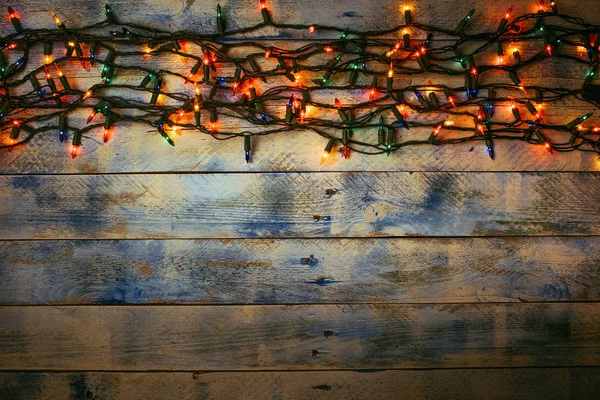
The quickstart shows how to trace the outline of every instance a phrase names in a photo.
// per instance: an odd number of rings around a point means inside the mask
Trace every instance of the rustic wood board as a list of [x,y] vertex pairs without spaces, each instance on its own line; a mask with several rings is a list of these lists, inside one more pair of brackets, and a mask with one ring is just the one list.
[[359,239],[336,239],[152,240],[78,241],[0,241],[0,305],[24,304],[261,304],[374,302],[417,303],[585,301],[600,301],[600,237],[571,238]]
[[3,344],[0,363],[1,370],[82,370],[123,371],[170,370],[367,369],[553,366],[597,366],[600,361],[600,308],[597,303],[565,303],[445,304],[400,305],[382,304],[259,306],[56,306],[50,307],[8,306],[0,307],[0,339]]
[[401,370],[373,371],[233,372],[189,373],[79,373],[0,373],[0,399],[15,399],[30,400],[42,398],[53,399],[77,398],[139,400],[176,398],[181,399],[246,399],[251,400],[266,399],[371,399],[375,400],[401,397],[406,400],[462,400],[466,399],[507,400],[520,400],[526,398],[542,398],[546,400],[581,399],[596,399],[600,388],[600,368],[518,368],[514,369]]
[[0,239],[52,239],[201,238],[324,237],[409,236],[451,236],[596,235],[600,233],[600,210],[593,206],[600,197],[600,175],[592,173],[322,173],[316,174],[271,173],[267,174],[177,174],[0,176],[0,213]]
[[[110,2],[116,16],[124,21],[137,23],[152,27],[175,30],[191,30],[216,34],[216,5],[221,2],[228,29],[236,29],[253,25],[262,21],[258,0],[249,0],[230,2],[219,0],[168,2],[157,0],[114,0]],[[372,3],[355,0],[331,3],[314,0],[298,1],[267,1],[273,20],[281,23],[326,25],[358,30],[374,30],[387,29],[404,24],[404,1],[380,1],[375,8]],[[413,11],[413,21],[453,29],[467,14],[472,8],[477,10],[466,32],[492,31],[496,29],[500,20],[512,3],[504,3],[491,0],[463,0],[459,5],[451,0],[434,1],[408,1]],[[104,18],[104,2],[91,2],[74,7],[72,2],[47,0],[42,8],[36,0],[22,0],[19,4],[23,27],[29,27],[57,29],[49,14],[51,10],[58,14],[68,27],[78,27],[99,22]],[[594,4],[588,1],[562,0],[559,5],[561,12],[588,20],[591,18],[590,9]],[[270,28],[263,31],[245,35],[245,37],[270,37],[278,39],[296,39],[300,31],[284,32]],[[515,5],[514,14],[536,13],[538,9],[538,2],[532,1]],[[3,19],[1,26],[5,32],[12,32],[9,19]],[[312,39],[327,37],[324,32],[318,32]],[[399,35],[389,35],[395,39]]]

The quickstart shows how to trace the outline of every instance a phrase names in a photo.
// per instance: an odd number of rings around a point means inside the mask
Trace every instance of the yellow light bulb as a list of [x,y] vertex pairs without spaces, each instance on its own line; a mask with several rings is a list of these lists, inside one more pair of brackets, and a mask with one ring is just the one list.
[[54,20],[57,25],[60,25],[62,22],[57,16],[55,13],[51,12],[52,16]]

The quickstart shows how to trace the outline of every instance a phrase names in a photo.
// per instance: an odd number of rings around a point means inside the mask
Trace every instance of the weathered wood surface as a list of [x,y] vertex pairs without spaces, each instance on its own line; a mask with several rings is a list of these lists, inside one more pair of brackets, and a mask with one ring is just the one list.
[[417,239],[407,238],[402,239],[224,240],[20,241],[0,242],[0,304],[220,304],[346,303],[392,302],[415,303],[582,301],[600,301],[600,237],[586,238]]
[[321,237],[409,236],[453,236],[600,235],[600,210],[594,206],[600,197],[600,175],[591,173],[400,173],[391,173],[247,174],[171,174],[18,176],[0,176],[0,239],[53,239],[200,238]]
[[521,400],[526,398],[552,400],[577,399],[596,399],[600,389],[600,368],[527,368],[523,369],[473,369],[439,370],[342,371],[264,372],[152,373],[0,373],[0,400],[60,399],[121,399],[125,400],[174,399],[246,399],[250,400],[269,399],[381,399],[401,398],[407,400],[482,400]]
[[[253,161],[248,164],[244,162],[243,141],[234,139],[222,142],[202,134],[188,133],[175,136],[176,146],[171,148],[156,132],[148,132],[149,129],[131,130],[124,127],[115,129],[113,140],[103,145],[100,131],[95,135],[85,137],[81,156],[71,160],[69,146],[58,143],[54,134],[42,135],[31,142],[12,151],[0,150],[0,172],[11,174],[64,173],[158,172],[245,171],[476,171],[600,171],[600,162],[596,154],[578,152],[549,154],[543,146],[527,145],[519,141],[495,142],[496,160],[491,160],[485,151],[484,142],[477,142],[443,146],[422,145],[403,149],[390,157],[354,154],[346,161],[338,151],[325,163],[320,163],[326,141],[312,132],[302,131],[272,135],[253,140]],[[432,130],[412,128],[409,139],[428,136]]]
[[[179,30],[185,29],[216,34],[216,7],[219,2],[223,7],[223,15],[227,22],[227,29],[233,30],[262,22],[258,0],[231,1],[215,0],[188,0],[174,3],[157,0],[112,0],[111,4],[116,16],[127,22],[132,22],[156,28]],[[330,25],[357,30],[372,30],[387,29],[404,24],[404,1],[380,1],[375,8],[372,3],[356,0],[328,3],[316,0],[298,1],[266,1],[273,19],[279,23]],[[477,10],[466,32],[472,33],[484,30],[491,32],[496,30],[499,21],[511,4],[489,0],[463,0],[458,4],[451,0],[430,1],[417,0],[408,2],[413,10],[413,19],[421,23],[452,29],[464,18],[471,9]],[[72,2],[57,0],[47,0],[42,9],[36,0],[21,0],[19,4],[24,29],[32,27],[57,29],[48,12],[53,11],[58,14],[68,27],[77,27],[98,22],[104,18],[104,2],[91,2],[74,7]],[[594,16],[590,14],[594,4],[587,1],[562,0],[559,5],[561,12],[588,20]],[[282,32],[271,28],[245,37],[273,37],[279,39],[295,39],[300,32]],[[515,4],[514,15],[537,12],[539,3],[534,0]],[[8,19],[3,19],[2,30],[11,32],[12,28]],[[322,31],[312,37],[321,38],[325,36]]]
[[600,362],[600,308],[597,303],[534,303],[401,305],[379,304],[362,305],[212,306],[78,306],[50,307],[0,306],[0,337],[3,347],[0,357],[0,370],[84,370],[121,371],[172,370],[367,369],[554,366],[597,366]]
[[[599,221],[600,176],[593,173],[517,173],[521,171],[599,171],[600,162],[595,154],[549,154],[540,146],[497,142],[497,159],[491,162],[480,143],[403,149],[389,158],[354,155],[347,161],[337,155],[321,165],[324,139],[303,131],[253,139],[253,163],[245,164],[240,140],[220,142],[195,133],[175,134],[174,149],[147,128],[121,125],[106,145],[95,135],[85,135],[82,155],[73,161],[51,132],[0,156],[0,224],[0,362],[0,388],[0,399],[28,398],[365,398],[450,399],[595,398],[600,389],[599,241]],[[318,1],[266,1],[275,21],[337,25],[358,29],[380,29],[403,23],[402,1],[325,3]],[[215,30],[216,0],[179,2],[118,0],[111,2],[116,13],[131,21],[171,29]],[[488,0],[420,2],[413,2],[415,21],[452,28],[472,8],[477,9],[470,31],[494,30],[509,4]],[[56,29],[48,12],[57,12],[70,28],[102,20],[104,3],[40,2],[25,0],[17,5],[24,26]],[[527,85],[579,88],[585,68],[550,59],[519,74]],[[261,21],[257,0],[221,2],[231,29]],[[547,122],[564,123],[593,109],[573,100],[543,109]],[[560,11],[598,23],[594,1],[561,0]],[[74,64],[64,68],[74,87],[84,89],[98,81],[98,69],[84,72]],[[424,74],[395,80],[397,86],[432,82],[462,87],[462,80]],[[257,35],[296,46],[299,31],[264,30]],[[399,133],[402,139],[426,139],[429,127]],[[143,174],[139,172],[268,172],[256,174]],[[242,130],[249,125],[222,117],[220,129]],[[332,171],[445,171],[430,173],[320,173]],[[339,97],[347,105],[362,101],[364,90]],[[119,83],[138,82],[137,72],[120,72]],[[538,10],[534,1],[516,5],[516,13]],[[408,120],[432,123],[439,117],[411,114]],[[483,83],[506,81],[505,74],[490,73]],[[367,238],[367,236],[445,236],[449,238]],[[314,97],[331,104],[333,93],[326,90]],[[190,66],[175,58],[163,60],[186,71]],[[2,32],[13,31],[6,17],[0,21]],[[372,139],[376,133],[366,130],[355,137]],[[495,116],[501,121],[509,112],[501,106]],[[493,63],[492,51],[476,59]],[[536,51],[535,45],[519,49],[526,55]],[[311,39],[333,37],[319,30]],[[553,141],[567,141],[558,134],[548,132]],[[491,171],[495,173],[451,173],[447,171]],[[564,236],[491,238],[480,236],[530,236]],[[278,174],[272,171],[319,172]],[[35,175],[83,173],[100,175]],[[315,222],[314,215],[332,218]],[[147,370],[180,372],[142,373]]]

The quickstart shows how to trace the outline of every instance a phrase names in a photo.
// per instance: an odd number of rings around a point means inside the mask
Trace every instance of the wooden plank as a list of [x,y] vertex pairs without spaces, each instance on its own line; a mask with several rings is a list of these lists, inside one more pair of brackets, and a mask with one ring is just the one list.
[[[325,4],[319,0],[289,1],[272,0],[267,3],[274,21],[292,24],[305,24],[332,25],[355,30],[381,30],[404,24],[404,1],[386,0],[377,3],[377,7],[359,0],[351,0]],[[216,33],[216,6],[221,0],[188,1],[179,3],[173,3],[156,0],[145,1],[137,0],[115,0],[110,2],[116,16],[122,20],[160,29],[183,30],[187,29],[207,33]],[[458,7],[453,0],[439,0],[434,3],[419,1],[410,1],[415,22],[452,29],[474,8],[476,12],[466,33],[495,30],[510,4],[489,0],[463,0]],[[57,29],[49,15],[49,9],[58,14],[68,27],[74,28],[104,20],[104,3],[90,2],[83,6],[73,1],[48,0],[46,5],[41,9],[35,0],[22,0],[18,8],[24,28],[42,28]],[[238,29],[262,22],[258,1],[225,3],[221,1],[228,29]],[[590,23],[598,22],[588,20],[594,16],[589,13],[595,5],[594,1],[561,0],[560,11],[571,16],[583,18]],[[270,28],[245,37],[297,38],[300,30],[288,32]],[[537,1],[515,5],[514,15],[538,12]],[[0,26],[4,32],[13,32],[10,21],[4,20]],[[327,37],[322,31],[313,38]]]
[[0,356],[0,370],[75,370],[122,371],[171,370],[366,369],[555,366],[596,366],[600,361],[600,307],[595,303],[559,303],[537,304],[530,303],[478,304],[401,305],[379,304],[355,305],[221,306],[0,306],[0,338],[4,346]]
[[145,400],[174,398],[185,399],[197,398],[208,399],[348,399],[384,399],[395,398],[400,394],[404,400],[451,400],[456,399],[519,400],[525,398],[542,398],[547,400],[578,399],[596,399],[600,388],[600,370],[596,368],[524,368],[518,369],[402,370],[372,371],[232,372],[184,373],[0,373],[0,398],[5,399],[73,398]]
[[0,242],[0,304],[8,305],[25,304],[257,304],[373,302],[419,303],[579,301],[600,301],[600,237],[591,238],[406,239],[230,240],[20,241]]
[[600,175],[592,173],[430,173],[209,174],[0,176],[0,239],[103,239],[150,238],[215,238],[417,236],[571,236],[600,234],[600,209],[592,206],[600,196]]
[[[600,162],[597,154],[578,152],[549,154],[542,145],[529,145],[519,141],[495,141],[496,160],[491,160],[486,152],[483,141],[442,146],[423,145],[406,148],[389,158],[384,155],[370,156],[352,153],[349,159],[343,159],[337,145],[333,155],[324,164],[321,157],[328,141],[310,131],[294,131],[252,139],[253,155],[252,162],[248,164],[244,159],[242,139],[218,141],[206,135],[189,132],[174,135],[175,147],[169,146],[159,134],[144,127],[125,124],[115,129],[111,140],[104,145],[100,129],[92,135],[85,135],[80,157],[71,160],[69,143],[60,144],[53,132],[34,138],[31,142],[12,151],[0,150],[1,165],[0,173],[13,174],[169,172],[212,171],[241,172],[281,171],[286,172],[323,171],[562,171],[600,171]],[[401,134],[398,140],[427,139],[432,130],[427,128],[414,128],[407,134]],[[359,134],[372,141],[376,134],[369,132]],[[562,135],[556,135],[557,142],[569,141]],[[229,126],[233,132],[244,127]]]

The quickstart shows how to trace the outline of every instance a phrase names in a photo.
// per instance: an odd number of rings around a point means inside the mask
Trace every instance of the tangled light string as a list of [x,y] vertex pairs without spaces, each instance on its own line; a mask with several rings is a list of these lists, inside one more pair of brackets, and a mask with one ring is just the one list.
[[[9,7],[9,17],[16,31],[2,39],[0,58],[1,87],[0,102],[0,128],[10,130],[10,142],[1,148],[18,146],[45,132],[57,132],[61,143],[72,133],[72,158],[79,154],[83,134],[104,126],[104,143],[109,139],[113,125],[122,122],[149,124],[170,144],[175,145],[170,133],[173,128],[197,131],[221,140],[243,137],[246,163],[251,160],[251,137],[306,128],[326,138],[325,159],[339,142],[345,159],[352,151],[367,154],[389,154],[405,146],[454,144],[472,141],[484,141],[489,156],[494,159],[494,140],[517,140],[546,147],[548,151],[584,151],[600,153],[599,128],[581,125],[592,113],[577,117],[565,125],[553,125],[544,120],[539,110],[539,105],[574,98],[599,108],[600,86],[593,84],[598,64],[600,26],[560,13],[554,1],[548,6],[541,1],[539,12],[511,18],[512,6],[501,20],[496,31],[471,34],[464,33],[473,15],[474,9],[452,30],[414,22],[410,6],[405,9],[405,24],[381,31],[358,31],[319,25],[280,24],[272,21],[264,0],[259,0],[263,22],[247,28],[227,30],[221,7],[217,7],[217,33],[171,32],[118,21],[110,6],[106,5],[106,19],[100,23],[71,30],[53,13],[58,30],[24,29],[16,12]],[[573,90],[560,88],[523,85],[519,77],[519,69],[544,61],[549,57],[586,65],[588,70],[581,89]],[[255,31],[266,27],[299,30],[309,37],[316,31],[338,32],[342,37],[325,43],[312,41],[298,48],[288,49],[265,45],[263,41],[230,41],[233,36]],[[102,81],[85,90],[72,87],[60,68],[70,61],[78,61],[85,69],[100,64]],[[446,76],[464,76],[464,86],[452,87],[439,83],[398,88],[394,78],[425,73]],[[177,55],[194,63],[190,70],[184,72],[148,66],[140,62],[124,62],[129,58],[143,59]],[[337,98],[332,105],[318,102],[311,96],[320,91],[347,92],[361,88],[365,101],[343,107]],[[246,121],[261,131],[231,131],[219,129],[219,114]],[[397,140],[396,131],[411,127],[429,127],[433,130],[427,140]],[[505,52],[507,43],[539,42],[544,41],[544,47],[527,59],[516,48]],[[26,72],[33,46],[44,46],[43,65]],[[84,127],[69,125],[69,115],[86,108],[93,109]],[[477,64],[476,57],[489,48],[497,49],[498,61],[495,65]],[[492,119],[498,104],[510,105],[514,120],[503,122]],[[482,77],[493,70],[503,73],[512,82],[499,84],[484,84]],[[118,84],[118,74],[125,71],[140,73],[140,85]],[[164,91],[165,77],[182,81],[191,89],[178,92]],[[433,113],[439,120],[430,124],[407,118],[409,109],[419,114]],[[431,48],[433,34],[456,38],[453,44]],[[360,140],[353,134],[366,128],[378,129],[370,140]],[[258,93],[256,80],[284,82]],[[562,131],[565,142],[550,141],[544,130]],[[309,107],[319,112],[338,111],[336,120],[319,118],[317,112],[306,112]],[[425,41],[416,44],[407,30],[427,32]],[[53,59],[53,45],[65,43],[65,57]],[[453,116],[471,117],[474,125],[460,126],[451,120]],[[565,54],[562,50],[570,45],[584,50],[580,56]],[[244,57],[231,56],[231,50],[242,47],[253,51]],[[393,33],[403,34],[401,39],[391,47],[384,37]],[[273,112],[273,105],[285,103],[285,117]],[[315,78],[304,83],[297,79],[301,71]],[[137,95],[139,99],[110,93],[112,89]],[[105,115],[103,124],[90,124],[98,113]],[[569,27],[548,24],[551,18],[567,22]],[[23,55],[7,66],[7,60],[20,50]],[[360,75],[365,76],[371,84],[356,84]],[[235,71],[231,76],[218,75],[228,67]],[[181,43],[195,47],[193,52],[184,51]],[[325,55],[328,59],[323,63],[310,62]],[[277,63],[274,68],[263,68],[265,62]],[[165,96],[171,104],[159,102],[159,96]],[[527,117],[521,116],[520,105],[527,110]],[[62,89],[58,87],[52,76],[58,76]],[[498,91],[507,92],[508,96],[497,96]],[[42,74],[46,84],[39,83]],[[464,50],[475,45],[474,51]],[[22,93],[13,94],[20,87]]]

